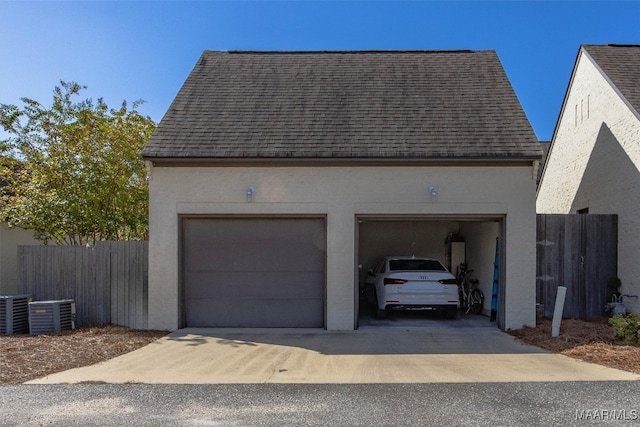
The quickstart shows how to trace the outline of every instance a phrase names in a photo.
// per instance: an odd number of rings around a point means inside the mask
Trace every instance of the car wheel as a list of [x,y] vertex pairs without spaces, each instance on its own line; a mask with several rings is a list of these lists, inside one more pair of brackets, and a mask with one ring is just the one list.
[[458,307],[456,306],[452,306],[454,307],[447,308],[445,314],[446,312],[446,318],[449,319],[456,319],[458,316]]

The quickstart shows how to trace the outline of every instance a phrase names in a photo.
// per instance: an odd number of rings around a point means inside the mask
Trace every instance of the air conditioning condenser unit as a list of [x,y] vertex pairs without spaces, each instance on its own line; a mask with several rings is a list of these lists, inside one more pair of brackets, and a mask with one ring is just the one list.
[[75,328],[75,313],[76,315],[75,303],[73,299],[64,299],[66,300],[37,301],[29,303],[29,325],[30,333],[34,335],[59,332],[63,330],[70,330]]
[[26,294],[17,294],[15,295],[0,295],[0,335],[9,335],[29,332],[28,313],[28,303],[31,296]]

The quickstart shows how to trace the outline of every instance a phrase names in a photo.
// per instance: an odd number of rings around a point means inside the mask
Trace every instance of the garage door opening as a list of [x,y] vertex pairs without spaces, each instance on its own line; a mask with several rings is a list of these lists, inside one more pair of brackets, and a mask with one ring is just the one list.
[[291,327],[320,328],[325,324],[325,287],[326,235],[324,218],[244,218],[240,217],[228,218],[184,217],[182,221],[182,264],[181,315],[183,327]]
[[502,234],[503,218],[489,217],[425,218],[405,217],[366,217],[362,216],[357,218],[356,255],[357,267],[356,290],[356,327],[397,324],[419,324],[435,320],[448,322],[440,312],[421,311],[401,312],[393,311],[388,319],[381,319],[376,316],[375,298],[371,297],[371,288],[367,281],[368,274],[375,268],[380,259],[387,256],[409,256],[433,258],[438,260],[456,276],[460,262],[465,262],[472,271],[471,278],[478,280],[476,287],[482,291],[484,298],[480,315],[467,315],[465,310],[459,310],[458,320],[452,321],[475,319],[479,322],[490,322],[491,307],[496,249],[496,239]]

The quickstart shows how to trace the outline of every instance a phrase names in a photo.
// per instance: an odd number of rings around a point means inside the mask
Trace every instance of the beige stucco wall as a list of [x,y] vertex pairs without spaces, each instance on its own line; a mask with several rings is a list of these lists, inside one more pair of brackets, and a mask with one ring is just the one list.
[[[493,282],[496,245],[496,238],[500,235],[499,223],[495,222],[470,222],[466,223],[461,223],[460,231],[461,235],[465,237],[466,243],[467,265],[474,270],[473,277],[479,280],[478,288],[483,292],[485,298],[483,309],[483,313],[489,315],[491,310],[491,299],[493,287]],[[524,301],[523,304],[528,305],[531,301]],[[535,304],[535,290],[534,288],[533,301]],[[522,298],[529,298],[529,295],[524,294]]]
[[[538,213],[574,213],[587,207],[592,214],[618,214],[618,274],[623,283],[622,292],[640,296],[640,202],[640,121],[638,117],[585,54],[581,52],[558,124],[537,197],[536,208]],[[624,302],[631,311],[640,312],[639,299],[628,299]]]
[[9,228],[7,224],[3,222],[0,225],[0,295],[13,294],[17,293],[17,247],[20,245],[37,245],[42,243],[34,239],[32,231],[18,228]]
[[[535,324],[535,182],[532,166],[482,167],[425,167],[341,166],[310,167],[155,167],[150,169],[150,254],[149,277],[149,328],[174,330],[178,328],[178,290],[179,216],[193,214],[218,215],[323,215],[327,222],[327,256],[326,327],[330,330],[350,330],[354,329],[355,303],[358,276],[356,258],[356,219],[358,215],[418,215],[443,219],[450,215],[479,215],[504,218],[506,233],[504,240],[506,250],[505,279],[505,327],[513,329]],[[247,186],[255,188],[252,203],[246,200]],[[432,202],[428,191],[431,186],[437,187],[437,199]]]

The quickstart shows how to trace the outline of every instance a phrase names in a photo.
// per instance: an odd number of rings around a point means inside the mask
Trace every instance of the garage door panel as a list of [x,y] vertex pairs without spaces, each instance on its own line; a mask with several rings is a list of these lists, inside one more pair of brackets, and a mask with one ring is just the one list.
[[[187,313],[187,321],[190,327],[210,327],[210,320],[213,314],[217,320],[216,326],[221,327],[293,327],[316,328],[323,326],[323,317],[322,300],[296,299],[285,300],[281,299],[266,300],[262,299],[235,299],[231,300],[223,299],[200,299],[186,302],[193,308]],[[296,306],[316,307],[303,313],[291,308]],[[238,313],[251,313],[251,316],[239,316]]]
[[[267,247],[258,254],[253,255],[246,251],[231,251],[221,254],[204,254],[194,253],[194,257],[200,258],[198,260],[190,259],[186,267],[190,270],[199,269],[204,265],[207,265],[207,270],[220,271],[283,271],[289,270],[292,264],[296,264],[296,271],[314,271],[318,268],[314,264],[309,262],[309,259],[323,257],[325,253],[318,250],[313,253],[303,254],[301,250],[295,255],[283,251],[283,248],[276,248],[270,249]],[[275,241],[271,246],[276,245]]]
[[322,327],[324,323],[325,269],[326,250],[325,235],[325,221],[321,218],[185,218],[183,222],[183,268],[186,326],[215,327]]
[[324,224],[321,220],[298,219],[277,220],[269,219],[233,219],[215,220],[217,226],[212,230],[211,220],[203,219],[191,219],[186,230],[190,253],[185,258],[188,270],[204,265],[213,270],[250,271],[286,270],[293,264],[297,270],[318,268],[308,260],[324,256]]
[[[296,266],[296,270],[317,270],[316,264],[308,260],[324,256],[324,252],[317,247],[299,242],[293,243],[275,239],[264,242],[256,243],[244,241],[248,245],[244,249],[229,247],[225,247],[223,243],[215,243],[221,248],[211,248],[211,242],[204,242],[199,247],[188,254],[187,269],[197,269],[204,265],[213,270],[244,271],[280,271],[290,269],[292,264]],[[291,252],[291,247],[295,247],[295,251]]]
[[217,272],[203,271],[190,274],[190,279],[199,284],[196,286],[190,287],[186,295],[187,298],[211,298],[224,295],[225,298],[241,297],[268,298],[274,298],[305,297],[322,298],[324,294],[321,286],[309,287],[307,283],[321,283],[324,278],[324,272]]

